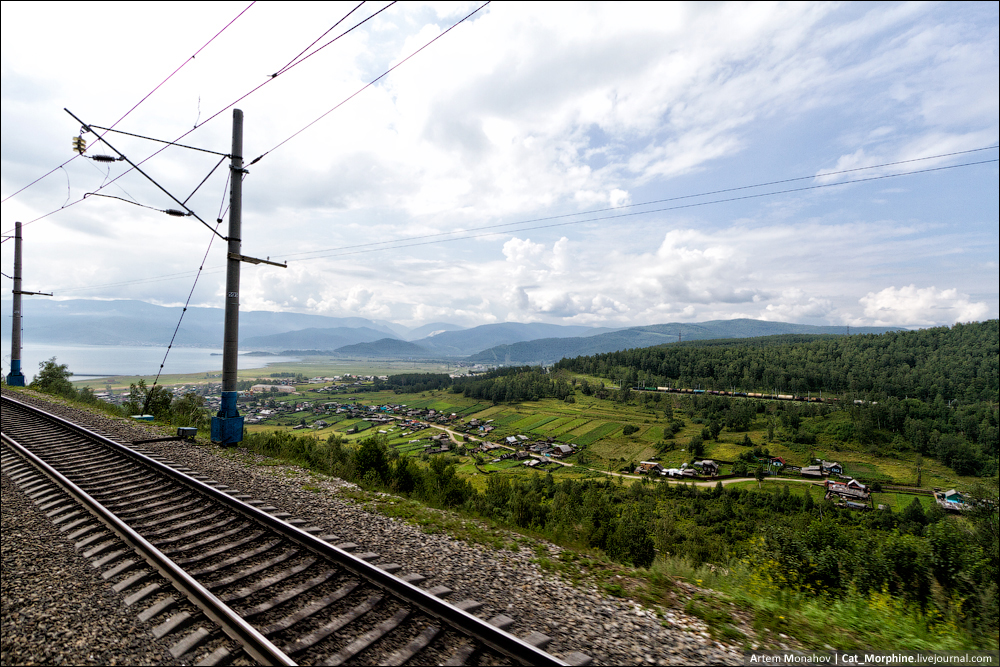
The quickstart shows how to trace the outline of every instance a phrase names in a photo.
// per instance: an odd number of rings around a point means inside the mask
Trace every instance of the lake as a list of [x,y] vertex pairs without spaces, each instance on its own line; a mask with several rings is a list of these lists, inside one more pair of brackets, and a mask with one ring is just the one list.
[[[87,345],[27,344],[22,347],[21,366],[26,382],[30,382],[38,370],[39,364],[55,356],[58,364],[66,364],[76,379],[86,379],[80,376],[95,377],[117,375],[156,375],[166,351],[164,347],[91,346]],[[163,370],[163,374],[173,374],[207,372],[221,372],[222,364],[221,349],[173,347],[170,352]],[[296,361],[300,357],[282,356],[252,356],[240,355],[238,364],[240,369],[261,368],[270,363]],[[9,339],[1,342],[2,373],[5,377],[10,371],[10,355],[11,343]]]

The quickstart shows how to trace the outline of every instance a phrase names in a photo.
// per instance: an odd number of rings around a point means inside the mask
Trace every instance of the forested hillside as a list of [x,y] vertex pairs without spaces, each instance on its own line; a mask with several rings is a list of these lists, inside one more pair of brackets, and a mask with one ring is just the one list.
[[623,380],[626,384],[650,386],[676,384],[705,388],[780,391],[804,395],[808,392],[860,392],[928,401],[997,401],[1000,343],[997,320],[914,331],[850,336],[816,336],[788,335],[736,341],[695,341],[687,343],[628,350],[562,360],[555,366],[576,372]]
[[[910,451],[933,456],[961,475],[997,475],[1000,440],[998,436],[998,321],[992,321],[915,331],[844,337],[779,336],[745,341],[711,341],[624,351],[560,361],[555,369],[607,378],[631,386],[672,386],[785,392],[800,395],[821,393],[841,398],[840,405],[850,413],[851,422],[838,439],[869,450]],[[734,421],[741,400],[705,396],[706,418],[729,424]]]

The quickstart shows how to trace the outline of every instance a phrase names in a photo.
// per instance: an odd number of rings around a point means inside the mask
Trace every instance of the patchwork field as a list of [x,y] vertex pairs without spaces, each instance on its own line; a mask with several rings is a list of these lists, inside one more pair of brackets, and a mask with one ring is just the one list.
[[[313,391],[324,385],[301,386],[299,394],[274,396],[277,404],[296,402],[359,402],[366,405],[391,403],[458,414],[463,419],[492,420],[491,441],[501,441],[505,436],[522,434],[534,438],[554,437],[557,441],[583,446],[581,453],[568,458],[576,474],[606,473],[609,469],[616,470],[628,462],[658,458],[664,466],[673,467],[692,460],[690,441],[708,425],[690,407],[690,398],[671,396],[654,403],[636,391],[631,405],[576,393],[574,404],[554,399],[495,405],[444,390],[402,395],[390,391],[330,394]],[[806,465],[811,457],[842,462],[848,475],[906,484],[917,481],[913,452],[867,451],[838,437],[847,430],[849,415],[835,412],[825,416],[804,418],[801,428],[815,434],[816,442],[810,445],[797,444],[779,427],[769,442],[765,415],[759,415],[746,432],[722,431],[718,441],[705,440],[703,457],[732,462],[748,448],[736,442],[748,437],[753,445],[767,448],[772,455],[780,456],[793,465]],[[371,434],[371,424],[333,415],[314,415],[308,411],[276,419],[265,424],[248,426],[248,430],[289,430],[303,419],[308,427],[320,418],[331,424],[327,428],[299,432],[324,437],[330,433],[344,434],[356,424],[361,432],[347,437],[352,441]],[[977,480],[960,477],[928,456],[922,466],[920,483],[924,488],[966,486]],[[331,375],[347,366],[325,366],[311,363],[294,366],[310,375]],[[671,440],[664,440],[664,427],[672,416],[684,424]],[[435,430],[400,437],[399,433],[389,434],[391,443],[429,437]],[[289,372],[284,366],[247,371],[248,376],[265,377],[271,372]],[[189,376],[167,378],[163,384],[191,381]],[[528,468],[511,466],[512,474],[533,474]],[[640,430],[625,437],[622,428],[629,424]],[[355,372],[375,369],[362,364],[351,367]],[[400,372],[391,365],[380,370]],[[407,452],[423,451],[414,444]],[[439,369],[419,368],[430,372]]]

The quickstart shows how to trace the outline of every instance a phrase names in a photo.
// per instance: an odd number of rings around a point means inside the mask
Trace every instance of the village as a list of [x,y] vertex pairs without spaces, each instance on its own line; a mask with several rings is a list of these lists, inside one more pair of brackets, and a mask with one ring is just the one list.
[[[273,377],[244,387],[239,401],[247,427],[281,426],[296,431],[309,430],[318,433],[341,425],[337,432],[348,437],[371,431],[385,437],[401,455],[455,454],[472,458],[477,471],[488,474],[499,464],[515,463],[530,469],[552,469],[562,466],[584,466],[585,457],[569,459],[587,448],[574,442],[563,442],[552,436],[540,437],[517,433],[496,437],[497,425],[493,419],[464,418],[458,413],[398,403],[366,403],[356,396],[340,402],[325,397],[368,392],[373,382],[386,376],[347,375],[325,377]],[[745,453],[740,461],[700,458],[667,467],[657,457],[599,471],[606,474],[687,482],[727,482],[755,477],[757,469],[764,478],[808,480],[823,488],[824,498],[844,510],[867,511],[886,507],[874,502],[873,492],[882,492],[881,485],[869,485],[845,474],[845,467],[838,462],[815,458],[802,468],[788,463],[784,458],[757,451]],[[932,495],[936,505],[946,512],[958,513],[970,508],[958,490],[898,488],[900,492]],[[221,387],[220,383],[183,384],[167,389],[177,397],[192,392],[202,397],[209,413],[219,410]],[[103,391],[94,395],[118,403],[128,400],[128,392]],[[420,433],[435,428],[433,436]],[[341,423],[352,421],[346,429]]]

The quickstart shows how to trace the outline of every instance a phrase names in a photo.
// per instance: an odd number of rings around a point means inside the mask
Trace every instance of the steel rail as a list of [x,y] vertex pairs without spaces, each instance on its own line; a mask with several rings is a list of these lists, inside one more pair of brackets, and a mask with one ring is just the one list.
[[82,489],[18,442],[6,434],[0,434],[3,442],[20,456],[50,479],[115,533],[157,570],[194,604],[198,607],[230,637],[241,644],[246,652],[259,662],[266,665],[293,665],[297,664],[258,631],[139,534],[131,528]]
[[190,487],[237,512],[262,524],[301,546],[330,560],[432,616],[440,619],[457,630],[524,665],[562,667],[570,667],[570,663],[564,661],[487,622],[432,595],[420,588],[393,575],[286,522],[148,456],[63,418],[4,395],[3,399],[42,416],[140,462],[180,483]]

